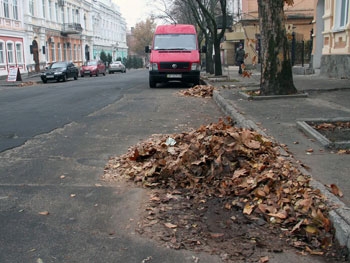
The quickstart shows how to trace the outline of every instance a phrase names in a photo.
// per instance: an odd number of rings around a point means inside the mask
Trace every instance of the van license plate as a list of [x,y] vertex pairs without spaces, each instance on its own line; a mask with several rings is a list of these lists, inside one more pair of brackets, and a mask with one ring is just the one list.
[[182,75],[180,74],[169,74],[168,73],[167,78],[182,78]]

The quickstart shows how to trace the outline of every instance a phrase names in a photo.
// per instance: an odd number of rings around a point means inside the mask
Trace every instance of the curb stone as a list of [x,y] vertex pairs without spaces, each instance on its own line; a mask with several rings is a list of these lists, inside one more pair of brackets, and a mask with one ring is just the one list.
[[304,132],[306,134],[316,139],[323,147],[328,148],[336,148],[334,149],[349,148],[350,146],[350,142],[349,140],[345,141],[336,141],[332,142],[326,137],[310,126],[307,122],[350,122],[350,118],[333,118],[329,119],[321,118],[312,118],[308,119],[303,119],[296,122],[298,128]]

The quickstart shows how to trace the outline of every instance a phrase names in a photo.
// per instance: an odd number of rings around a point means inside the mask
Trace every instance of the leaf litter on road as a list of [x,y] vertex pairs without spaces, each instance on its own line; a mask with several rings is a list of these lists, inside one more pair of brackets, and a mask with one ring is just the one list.
[[[228,236],[231,238],[238,233],[229,233],[228,229],[233,229],[232,224],[239,223],[238,234],[242,227],[245,223],[255,234],[241,233],[241,238],[246,240],[246,245],[234,246],[236,250],[231,252],[233,257],[238,255],[243,259],[254,253],[252,246],[269,246],[271,251],[280,251],[284,249],[271,244],[277,240],[282,240],[306,253],[317,255],[324,255],[335,245],[334,230],[328,216],[328,207],[325,196],[317,189],[313,189],[309,183],[311,178],[303,174],[291,160],[282,156],[278,144],[252,130],[231,126],[231,120],[227,118],[191,131],[177,134],[155,135],[129,148],[128,152],[120,156],[111,158],[105,168],[103,178],[105,180],[127,179],[143,187],[149,188],[153,191],[147,207],[148,215],[152,215],[150,221],[164,222],[158,238],[166,242],[172,248],[192,248],[202,246],[206,243],[215,246],[213,242],[223,242]],[[147,228],[160,224],[145,223],[141,225],[141,232],[147,231]],[[265,239],[263,230],[275,236],[275,241]],[[225,214],[227,220],[221,220]],[[208,223],[216,218],[212,225]],[[202,225],[205,220],[208,226]]]
[[215,87],[210,85],[197,85],[193,87],[185,90],[182,90],[178,92],[180,95],[187,96],[200,97],[205,98],[209,98],[213,96],[213,92],[215,89]]

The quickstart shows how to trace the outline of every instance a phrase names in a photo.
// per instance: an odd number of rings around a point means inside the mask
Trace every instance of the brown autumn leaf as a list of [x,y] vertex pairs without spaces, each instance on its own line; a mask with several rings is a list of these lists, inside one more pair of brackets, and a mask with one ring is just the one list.
[[252,72],[245,70],[242,72],[242,77],[245,77],[250,78],[252,76]]
[[269,257],[267,256],[263,256],[265,257],[261,257],[259,260],[259,263],[265,263],[269,262]]
[[286,219],[288,217],[288,213],[286,211],[282,210],[282,211],[277,212],[279,213],[273,213],[267,214],[272,217],[276,217],[280,219]]
[[337,185],[333,184],[332,183],[329,187],[331,188],[331,192],[335,195],[340,196],[338,197],[343,197],[343,193],[342,192]]
[[309,225],[305,227],[305,231],[310,234],[316,234],[318,232],[318,228],[314,226],[310,225]]
[[130,160],[134,161],[138,160],[139,156],[140,156],[137,148],[135,148],[133,153],[134,154],[129,157],[130,159]]
[[42,215],[46,216],[50,214],[48,211],[42,211],[37,214]]
[[321,256],[325,254],[323,253],[325,252],[321,251],[312,250],[310,247],[306,246],[305,248],[307,252],[308,252],[312,255],[320,255]]
[[252,212],[254,208],[255,207],[247,203],[244,207],[243,212],[245,214],[250,215]]
[[252,64],[255,65],[258,63],[258,56],[254,55],[252,59]]
[[219,238],[224,236],[224,233],[210,233],[210,236],[213,238]]
[[170,223],[165,223],[164,225],[168,228],[173,229],[177,228],[177,225]]
[[290,6],[294,5],[294,0],[284,0],[286,4]]

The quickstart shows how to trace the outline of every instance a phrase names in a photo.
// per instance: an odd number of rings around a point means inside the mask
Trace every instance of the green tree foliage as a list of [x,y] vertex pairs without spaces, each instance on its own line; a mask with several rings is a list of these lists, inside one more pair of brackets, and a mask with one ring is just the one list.
[[108,65],[109,64],[112,62],[112,56],[109,52],[107,58]]
[[139,68],[142,68],[143,66],[143,59],[137,56],[129,56],[127,60],[126,59],[124,63],[128,69],[135,68],[135,69]]
[[100,54],[100,58],[106,65],[108,61],[108,57],[105,51],[103,49]]

